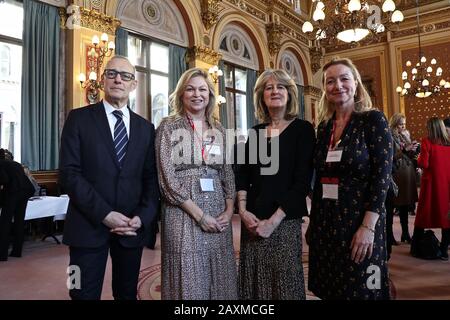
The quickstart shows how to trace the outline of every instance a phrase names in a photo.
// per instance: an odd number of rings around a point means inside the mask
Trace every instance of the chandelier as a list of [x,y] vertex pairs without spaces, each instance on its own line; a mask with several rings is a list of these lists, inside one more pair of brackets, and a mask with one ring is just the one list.
[[346,43],[350,43],[353,47],[362,39],[366,38],[371,42],[379,39],[381,34],[385,31],[397,28],[399,23],[403,21],[404,17],[401,11],[397,10],[393,0],[384,0],[382,7],[378,7],[381,1],[371,0],[343,0],[327,1],[313,0],[315,7],[312,18],[313,22],[307,21],[302,25],[302,30],[310,41],[316,41],[317,46],[328,47],[336,47],[340,41]]
[[439,94],[441,90],[450,88],[450,82],[446,81],[442,76],[443,69],[437,66],[437,59],[432,58],[429,65],[427,65],[427,59],[423,53],[421,46],[419,16],[419,1],[417,0],[416,16],[419,51],[418,58],[419,56],[419,61],[413,66],[409,60],[405,63],[408,71],[404,70],[402,73],[403,87],[399,86],[396,88],[396,92],[403,96],[415,96],[419,98],[425,98],[435,94]]

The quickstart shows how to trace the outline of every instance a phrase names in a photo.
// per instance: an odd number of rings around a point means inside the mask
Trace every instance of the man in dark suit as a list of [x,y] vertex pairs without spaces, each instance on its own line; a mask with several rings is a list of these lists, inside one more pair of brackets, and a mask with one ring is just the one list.
[[[130,92],[136,88],[135,69],[126,57],[114,56],[106,65],[102,80],[104,87],[105,98],[100,103],[72,110],[65,123],[61,139],[60,164],[60,182],[63,189],[71,197],[64,229],[63,243],[70,245],[70,265],[74,271],[68,281],[71,299],[100,299],[105,269],[109,250],[112,260],[112,286],[114,298],[134,300],[137,294],[137,284],[143,247],[148,241],[150,234],[150,226],[157,212],[159,194],[155,161],[154,144],[155,131],[153,125],[130,110],[127,106]],[[81,276],[79,286],[76,280],[76,275]]]
[[28,200],[33,194],[34,190],[33,186],[25,173],[24,169],[20,163],[10,160],[6,160],[6,150],[0,149],[0,185],[3,186],[1,191],[3,200],[0,221],[0,261],[8,261],[8,252],[10,241],[10,230],[12,224],[13,248],[9,256],[17,257],[21,257],[24,237],[24,221],[26,208]]

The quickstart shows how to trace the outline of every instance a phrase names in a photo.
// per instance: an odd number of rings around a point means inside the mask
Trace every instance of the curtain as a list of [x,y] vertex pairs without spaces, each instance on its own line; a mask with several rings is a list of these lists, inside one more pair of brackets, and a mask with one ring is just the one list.
[[187,70],[187,66],[185,57],[187,49],[176,45],[170,44],[169,47],[169,96],[175,89],[179,79],[183,73]]
[[247,69],[247,80],[246,97],[247,119],[247,126],[249,129],[256,125],[257,121],[255,117],[254,107],[253,96],[253,91],[256,83],[257,77],[257,73],[256,71],[251,69]]
[[115,54],[120,55],[127,57],[128,55],[128,32],[124,29],[120,27],[116,29],[115,46]]
[[52,170],[58,168],[59,134],[58,116],[60,111],[59,96],[59,70],[60,26],[58,8],[43,3],[31,1],[23,1],[24,15],[23,42],[22,73],[22,92],[21,97],[22,101],[21,118],[22,122],[21,129],[21,144],[22,162],[32,170]]
[[[225,73],[225,64],[223,60],[220,60],[218,65],[219,69],[223,71],[224,75],[221,77],[219,77],[219,94],[224,97],[226,98],[226,94]],[[220,121],[224,128],[228,129],[229,127],[227,114],[227,110],[229,101],[225,103],[220,105],[219,109]]]
[[298,94],[299,111],[298,116],[299,118],[304,120],[305,118],[305,110],[304,91],[304,86],[300,85],[297,84]]

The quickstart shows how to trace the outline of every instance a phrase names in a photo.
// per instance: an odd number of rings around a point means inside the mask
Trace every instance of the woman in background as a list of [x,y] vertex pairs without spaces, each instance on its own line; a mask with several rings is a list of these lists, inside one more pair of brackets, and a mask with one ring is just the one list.
[[441,253],[441,258],[448,261],[448,247],[450,240],[450,156],[450,140],[442,120],[436,117],[431,117],[427,123],[427,128],[428,136],[422,139],[421,146],[421,151],[418,160],[419,167],[423,169],[421,180],[420,194],[418,204],[413,237],[413,242],[411,246],[411,253],[414,257],[418,254],[416,245],[420,240],[424,233],[425,228],[442,228]]
[[393,178],[398,187],[398,194],[394,199],[394,206],[398,209],[402,231],[401,240],[403,242],[411,243],[411,240],[408,224],[408,214],[411,208],[414,212],[416,201],[417,203],[418,198],[416,180],[416,171],[414,161],[414,155],[419,144],[411,142],[409,135],[406,130],[406,119],[403,114],[397,113],[392,116],[390,120],[390,127],[392,132],[394,153],[393,158]]

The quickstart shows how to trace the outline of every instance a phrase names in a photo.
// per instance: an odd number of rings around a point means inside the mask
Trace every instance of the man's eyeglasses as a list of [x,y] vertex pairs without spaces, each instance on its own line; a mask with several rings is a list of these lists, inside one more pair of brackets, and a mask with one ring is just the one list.
[[116,70],[112,69],[105,69],[104,74],[108,79],[115,79],[119,73],[122,80],[127,82],[135,79],[135,78],[134,74],[127,72],[120,72]]

